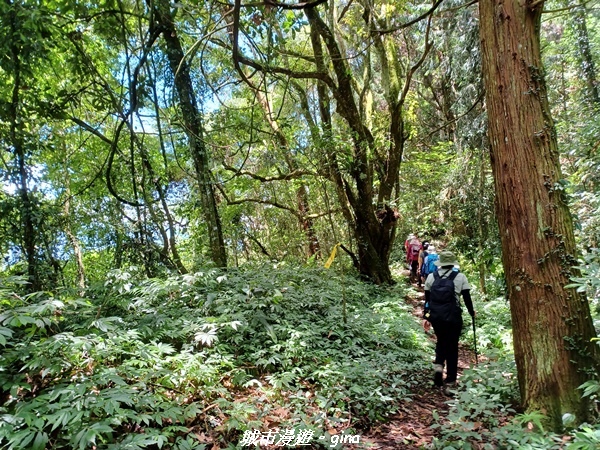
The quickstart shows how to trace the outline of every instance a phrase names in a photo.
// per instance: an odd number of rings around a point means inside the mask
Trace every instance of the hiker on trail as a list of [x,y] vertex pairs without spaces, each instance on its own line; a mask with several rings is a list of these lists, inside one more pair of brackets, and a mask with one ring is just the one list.
[[[452,396],[451,390],[456,386],[458,362],[458,345],[463,323],[459,298],[461,294],[470,316],[475,317],[470,291],[470,286],[465,275],[459,272],[457,258],[452,252],[444,251],[439,253],[439,259],[433,262],[437,269],[427,277],[424,287],[425,293],[425,302],[423,327],[427,332],[432,325],[437,339],[434,366],[434,385],[440,387],[445,395]],[[444,364],[446,368],[446,377],[443,381]]]
[[422,245],[417,235],[413,235],[415,236],[408,242],[407,249],[407,261],[410,267],[410,282],[416,282],[418,277],[419,259],[419,255],[422,249]]
[[419,288],[423,282],[424,283],[426,276],[424,276],[423,271],[423,264],[425,260],[429,253],[428,249],[430,245],[428,241],[424,241],[422,247],[422,249],[419,255],[419,264],[418,268],[419,276],[419,284],[418,282]]
[[437,254],[436,249],[433,245],[429,245],[427,251],[427,256],[423,259],[423,263],[421,267],[421,275],[424,281],[427,279],[428,275],[434,272],[438,268],[435,265],[435,261],[439,260],[439,255]]

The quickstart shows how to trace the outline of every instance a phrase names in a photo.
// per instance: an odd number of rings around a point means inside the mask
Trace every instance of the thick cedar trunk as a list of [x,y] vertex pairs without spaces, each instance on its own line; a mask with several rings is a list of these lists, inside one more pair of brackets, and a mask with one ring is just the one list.
[[565,288],[574,273],[572,267],[576,262],[572,221],[560,182],[562,178],[555,131],[549,109],[541,64],[539,34],[542,2],[535,2],[534,7],[519,1],[480,0],[480,29],[493,170],[505,273],[511,309],[515,356],[522,399],[526,408],[545,412],[555,428],[561,428],[561,416],[565,413],[575,414],[579,423],[587,418],[587,406],[577,387],[596,373],[598,368],[597,345],[591,341],[595,334],[587,301],[573,289]]
[[212,261],[219,267],[226,267],[227,260],[220,218],[218,212],[214,187],[211,181],[208,153],[203,138],[203,131],[200,114],[197,104],[189,69],[169,8],[169,2],[165,0],[158,0],[154,5],[154,11],[155,19],[162,32],[166,45],[166,52],[174,79],[175,86],[179,99],[183,118],[198,181],[204,216],[208,232],[211,257]]

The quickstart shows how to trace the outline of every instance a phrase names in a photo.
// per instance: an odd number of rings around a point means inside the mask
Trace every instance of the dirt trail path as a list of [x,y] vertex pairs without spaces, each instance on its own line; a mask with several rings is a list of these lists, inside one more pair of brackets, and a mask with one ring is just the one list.
[[[447,403],[450,398],[433,388],[432,383],[421,387],[414,395],[411,402],[404,402],[400,404],[398,413],[391,417],[389,422],[373,429],[362,436],[360,445],[353,446],[354,449],[390,450],[414,450],[427,447],[432,441],[436,430],[429,427],[434,423],[432,413],[435,409],[443,417],[449,408]],[[413,306],[413,314],[421,321],[424,298],[423,290],[414,284],[413,287],[418,290],[418,295],[405,298],[407,302]],[[459,379],[464,369],[468,368],[475,363],[473,352],[460,346],[459,351],[459,359],[458,363]],[[435,336],[430,334],[429,339],[435,340]],[[408,277],[408,270],[405,275]]]

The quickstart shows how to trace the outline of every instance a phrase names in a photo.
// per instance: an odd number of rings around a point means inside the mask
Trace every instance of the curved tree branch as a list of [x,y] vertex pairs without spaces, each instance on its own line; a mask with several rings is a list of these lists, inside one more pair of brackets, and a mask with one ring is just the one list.
[[247,7],[268,6],[273,7],[277,7],[288,10],[298,10],[315,7],[321,4],[326,2],[328,0],[317,0],[302,2],[295,4],[291,4],[283,2],[279,2],[274,0],[264,0],[266,1],[259,2],[247,3],[240,6]]
[[253,198],[243,198],[245,199],[233,200],[227,200],[228,205],[236,205],[246,203],[253,203],[269,205],[274,207],[288,211],[297,217],[301,217],[297,210],[277,202],[274,202],[269,200],[265,200]]
[[224,168],[230,171],[235,172],[235,175],[244,175],[257,180],[261,182],[265,182],[284,181],[294,179],[299,179],[306,175],[316,176],[318,175],[313,172],[305,170],[295,170],[291,172],[277,176],[271,177],[264,177],[251,172],[239,170],[232,166],[223,163]]
[[126,120],[122,120],[117,127],[115,134],[114,140],[111,142],[111,146],[107,164],[106,175],[105,173],[106,184],[109,191],[117,200],[128,205],[135,207],[141,207],[144,205],[136,201],[131,201],[126,199],[119,194],[116,190],[113,184],[111,174],[114,161],[115,154],[118,147],[118,141],[122,128],[126,124]]
[[346,252],[349,255],[353,262],[354,267],[358,270],[360,270],[360,264],[358,259],[354,252],[351,251],[346,247],[342,244],[340,244],[340,248]]
[[[319,72],[297,72],[286,68],[275,66],[268,66],[247,58],[241,54],[239,47],[240,13],[241,5],[241,0],[235,0],[234,5],[232,31],[233,59],[236,69],[244,81],[251,86],[253,85],[239,65],[244,64],[262,72],[283,74],[291,78],[304,79],[317,79],[322,81],[328,85],[333,86],[333,80],[329,77],[327,73]],[[317,1],[320,3],[314,2],[314,6],[323,2],[320,0]]]

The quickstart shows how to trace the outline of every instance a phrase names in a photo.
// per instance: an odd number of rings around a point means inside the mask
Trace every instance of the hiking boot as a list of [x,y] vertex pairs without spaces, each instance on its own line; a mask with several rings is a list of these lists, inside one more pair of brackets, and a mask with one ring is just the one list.
[[443,365],[441,364],[434,364],[434,385],[438,387],[442,387],[443,385],[443,380],[442,382],[443,376]]
[[455,395],[455,391],[457,387],[457,385],[456,381],[454,382],[450,382],[444,383],[444,388],[443,386],[442,393],[445,395],[449,397],[454,397]]

